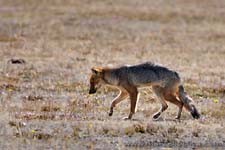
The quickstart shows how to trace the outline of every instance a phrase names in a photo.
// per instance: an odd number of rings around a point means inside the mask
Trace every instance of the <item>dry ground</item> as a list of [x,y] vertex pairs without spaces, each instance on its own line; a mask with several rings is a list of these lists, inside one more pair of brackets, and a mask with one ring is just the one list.
[[[198,147],[219,146],[222,150],[225,142],[225,0],[175,0],[171,1],[155,0],[61,0],[0,0],[0,112],[0,149],[126,149],[157,148],[168,149],[178,146],[188,149]],[[151,92],[151,88],[140,90],[141,94],[137,112],[132,121],[125,121],[121,120],[129,113],[129,101],[127,100],[117,107],[112,118],[107,115],[111,101],[119,91],[104,86],[96,95],[88,96],[90,67],[95,66],[116,66],[124,64],[134,64],[147,61],[152,61],[166,66],[179,72],[182,77],[186,90],[194,98],[202,116],[200,120],[193,120],[188,113],[184,111],[180,122],[172,120],[178,109],[174,106],[169,104],[169,108],[160,121],[152,121],[151,117],[160,107],[159,103]],[[19,58],[26,61],[21,64],[12,64],[9,60],[13,58]]]

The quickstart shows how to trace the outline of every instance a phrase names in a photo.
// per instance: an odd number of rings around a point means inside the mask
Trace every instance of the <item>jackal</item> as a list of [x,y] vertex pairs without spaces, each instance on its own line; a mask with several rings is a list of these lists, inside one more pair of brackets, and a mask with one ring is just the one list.
[[132,66],[125,66],[114,68],[109,68],[95,67],[91,69],[92,73],[90,79],[90,87],[89,94],[96,93],[97,89],[103,84],[109,85],[117,87],[120,91],[119,95],[113,100],[110,107],[109,116],[112,116],[114,107],[129,96],[130,98],[130,111],[129,116],[123,119],[131,119],[133,114],[136,112],[136,107],[139,97],[138,88],[146,86],[152,86],[153,91],[159,99],[161,106],[160,110],[153,115],[153,119],[157,120],[160,116],[168,107],[166,100],[178,106],[178,111],[176,119],[180,119],[183,106],[191,113],[192,117],[196,119],[200,118],[200,115],[192,100],[186,93],[181,83],[181,80],[177,72],[171,70],[167,68],[162,66],[156,65],[150,62],[141,64]]

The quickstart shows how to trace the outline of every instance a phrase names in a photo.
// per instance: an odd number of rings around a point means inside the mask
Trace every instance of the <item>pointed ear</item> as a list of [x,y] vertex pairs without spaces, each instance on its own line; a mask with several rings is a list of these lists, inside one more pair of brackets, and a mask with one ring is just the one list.
[[102,73],[103,69],[99,67],[94,67],[91,69],[93,73],[97,75]]

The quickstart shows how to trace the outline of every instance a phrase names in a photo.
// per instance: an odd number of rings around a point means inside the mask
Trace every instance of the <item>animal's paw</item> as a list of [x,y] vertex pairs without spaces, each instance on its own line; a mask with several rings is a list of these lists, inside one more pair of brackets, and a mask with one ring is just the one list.
[[159,112],[153,115],[153,120],[158,120],[161,114],[161,112]]
[[180,120],[180,116],[177,116],[173,119]]
[[181,117],[177,116],[172,120],[176,122],[181,122],[180,118]]
[[124,117],[123,120],[131,120],[131,118],[129,117]]
[[112,116],[113,114],[113,112],[111,110],[109,113],[109,116]]

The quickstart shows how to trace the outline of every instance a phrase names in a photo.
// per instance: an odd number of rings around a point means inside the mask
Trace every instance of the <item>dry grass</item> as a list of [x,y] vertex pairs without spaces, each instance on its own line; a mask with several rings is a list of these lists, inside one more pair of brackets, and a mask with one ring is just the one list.
[[[0,149],[81,149],[124,149],[129,147],[133,149],[146,148],[150,146],[162,146],[166,148],[174,146],[192,147],[207,146],[225,146],[224,120],[225,110],[225,27],[225,2],[217,0],[192,1],[178,0],[173,1],[133,0],[117,1],[87,0],[47,0],[36,1],[32,0],[10,0],[6,1],[0,0],[0,104]],[[152,61],[169,67],[179,72],[183,79],[185,88],[194,99],[202,115],[201,120],[193,120],[188,113],[184,110],[180,123],[172,119],[176,114],[177,108],[171,105],[160,121],[154,122],[150,118],[160,107],[159,102],[154,98],[150,89],[141,90],[139,106],[133,121],[125,121],[121,120],[129,113],[129,101],[124,102],[115,109],[114,116],[108,117],[110,102],[117,93],[114,89],[104,87],[94,96],[88,95],[88,80],[91,66],[114,66],[126,64],[134,64],[146,61]],[[25,63],[14,63],[10,60],[19,58],[25,61]]]

